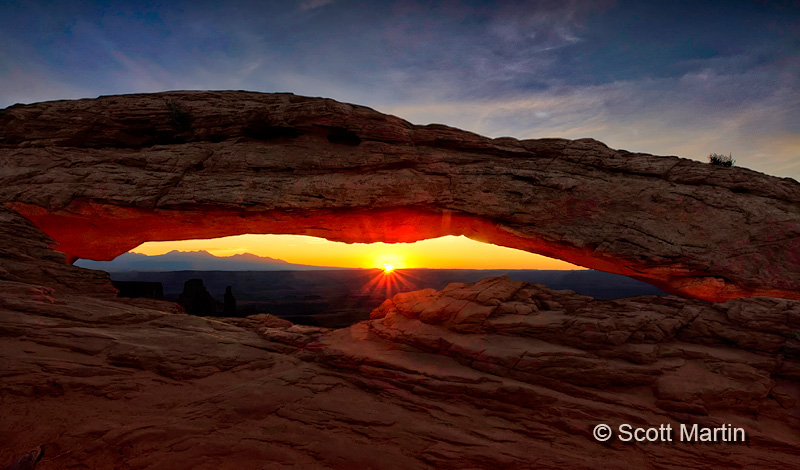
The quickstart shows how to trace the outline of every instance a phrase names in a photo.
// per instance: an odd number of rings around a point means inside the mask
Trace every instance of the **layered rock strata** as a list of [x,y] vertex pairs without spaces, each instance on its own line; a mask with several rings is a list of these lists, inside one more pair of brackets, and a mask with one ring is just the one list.
[[[372,319],[338,331],[300,326],[264,314],[236,320],[186,316],[172,303],[146,299],[122,299],[100,289],[89,295],[64,286],[108,285],[96,272],[65,265],[41,248],[36,259],[4,252],[0,264],[6,273],[0,283],[0,376],[0,466],[26,458],[33,448],[44,453],[36,469],[102,468],[131,469],[217,468],[400,469],[554,469],[795,468],[800,448],[800,343],[800,302],[773,298],[741,299],[715,304],[675,297],[642,297],[605,301],[501,278],[397,295],[373,312]],[[728,424],[746,430],[747,442],[706,444],[597,442],[591,431],[599,423],[716,427]],[[19,233],[35,229],[16,214],[4,213],[3,225]],[[38,285],[18,274],[54,274]],[[4,242],[19,242],[19,236],[0,232]],[[47,244],[43,236],[34,245]]]
[[445,235],[464,235],[499,245],[508,246],[647,281],[669,292],[714,301],[757,295],[800,299],[800,185],[794,180],[776,178],[741,168],[723,168],[676,157],[658,157],[612,149],[594,140],[488,138],[440,125],[418,126],[371,109],[320,98],[229,91],[225,92],[173,92],[11,106],[0,113],[0,202],[24,215],[52,237],[68,258],[110,259],[146,241],[200,238],[249,233],[288,233],[313,235],[346,242],[405,242]]
[[[800,454],[800,305],[798,291],[798,184],[735,168],[726,170],[686,160],[614,151],[595,141],[489,139],[442,126],[416,126],[365,108],[320,99],[235,92],[176,92],[11,107],[0,114],[0,353],[0,465],[41,469],[100,468],[130,469],[189,468],[558,469],[795,468]],[[118,298],[107,274],[69,265],[74,257],[109,258],[145,240],[192,238],[256,232],[312,234],[343,241],[406,241],[445,234],[462,234],[648,280],[664,289],[721,303],[667,296],[603,301],[502,278],[396,295],[373,312],[371,319],[341,330],[301,327],[268,315],[226,319],[189,316],[176,304],[159,300]],[[714,444],[597,442],[592,430],[599,425],[735,427],[746,431],[746,441]]]

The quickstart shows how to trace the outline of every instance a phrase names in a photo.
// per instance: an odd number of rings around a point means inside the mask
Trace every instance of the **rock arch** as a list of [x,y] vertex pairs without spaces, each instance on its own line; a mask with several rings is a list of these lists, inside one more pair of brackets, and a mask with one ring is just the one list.
[[281,94],[224,91],[220,92],[175,92],[118,96],[11,106],[0,113],[0,202],[28,218],[53,239],[68,258],[111,259],[145,241],[217,237],[245,233],[285,233],[313,235],[344,242],[405,242],[446,235],[460,235],[562,259],[579,265],[634,277],[676,294],[716,301],[759,295],[800,299],[800,184],[741,168],[722,168],[678,157],[660,157],[612,149],[594,140],[488,138],[442,125],[418,126],[368,108],[324,99]]

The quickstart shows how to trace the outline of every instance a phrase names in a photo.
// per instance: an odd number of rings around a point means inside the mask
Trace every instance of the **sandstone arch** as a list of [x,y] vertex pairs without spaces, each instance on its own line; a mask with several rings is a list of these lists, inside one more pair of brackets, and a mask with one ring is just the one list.
[[59,101],[9,107],[0,114],[0,202],[28,218],[53,239],[68,258],[110,259],[146,241],[214,237],[244,233],[303,233],[345,242],[410,241],[451,234],[530,251],[596,269],[627,275],[653,284],[669,292],[714,301],[757,295],[800,299],[800,184],[793,180],[776,178],[741,168],[720,168],[678,157],[658,157],[615,150],[593,140],[487,138],[441,125],[418,126],[364,107],[293,95],[228,92],[179,92],[101,97],[93,100]]

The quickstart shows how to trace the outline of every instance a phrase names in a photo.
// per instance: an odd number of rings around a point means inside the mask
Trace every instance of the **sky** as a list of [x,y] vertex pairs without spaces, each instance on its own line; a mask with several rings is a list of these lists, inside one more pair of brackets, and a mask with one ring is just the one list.
[[614,148],[707,161],[709,153],[731,154],[737,165],[778,176],[800,180],[800,0],[758,1],[614,1],[610,0],[510,1],[383,1],[329,0],[193,2],[46,2],[5,0],[0,6],[0,107],[37,101],[183,89],[237,89],[319,96],[365,105],[419,124],[442,123],[489,136],[595,138]]
[[210,240],[190,240],[179,242],[148,242],[131,251],[152,256],[167,253],[175,249],[182,251],[207,251],[213,255],[222,257],[245,253],[282,259],[294,263],[321,266],[369,268],[382,268],[388,265],[398,269],[412,268],[465,269],[536,269],[559,270],[584,269],[566,262],[530,253],[471,240],[463,236],[448,236],[411,243],[388,244],[384,243],[348,243],[334,242],[308,236],[274,235],[241,235]]

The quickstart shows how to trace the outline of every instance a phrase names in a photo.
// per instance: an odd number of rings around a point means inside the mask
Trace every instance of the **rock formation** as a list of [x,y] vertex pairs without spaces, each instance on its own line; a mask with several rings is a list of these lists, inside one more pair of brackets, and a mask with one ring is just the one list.
[[364,107],[286,94],[232,92],[173,92],[11,106],[0,114],[0,202],[26,216],[54,239],[68,258],[110,259],[148,240],[203,238],[246,233],[288,233],[313,235],[346,242],[411,241],[453,233],[562,259],[584,266],[631,276],[676,294],[716,301],[759,295],[800,299],[800,183],[739,168],[724,168],[676,157],[658,157],[612,149],[594,140],[487,138],[441,125],[418,126]]
[[[773,298],[740,299],[717,304],[679,298],[650,296],[604,301],[496,277],[473,284],[396,295],[373,313],[373,319],[338,331],[298,326],[267,315],[225,319],[181,315],[166,301],[115,298],[113,292],[79,295],[69,290],[0,279],[0,348],[4,351],[0,387],[0,465],[13,462],[38,445],[45,451],[38,470],[73,468],[154,468],[505,469],[795,468],[800,447],[800,343],[800,302]],[[746,430],[748,442],[707,445],[597,442],[591,432],[598,423],[716,427],[726,423]],[[69,266],[76,279],[96,280],[94,272]],[[34,261],[32,269],[56,269],[57,261]]]
[[[367,109],[319,99],[234,92],[176,92],[11,107],[0,120],[0,309],[0,467],[50,469],[264,468],[353,469],[555,469],[796,468],[800,445],[800,305],[797,298],[798,184],[743,170],[611,150],[594,141],[487,139],[441,126],[418,127]],[[245,230],[315,234],[346,241],[401,241],[448,233],[468,235],[646,279],[672,291],[714,300],[768,293],[775,297],[738,298],[716,303],[674,296],[602,300],[501,278],[395,295],[372,313],[371,319],[339,330],[298,326],[266,314],[234,319],[190,316],[171,301],[119,298],[107,275],[68,264],[74,256],[109,257],[142,241],[234,234]],[[598,425],[737,427],[746,431],[746,442],[707,444],[597,442],[592,430]]]
[[226,291],[224,295],[224,308],[223,312],[224,316],[236,316],[237,312],[236,300],[232,292],[232,286],[227,286]]
[[205,287],[202,279],[189,279],[184,284],[184,288],[176,301],[190,314],[204,316],[212,316],[222,312],[224,307],[220,302],[213,298]]

